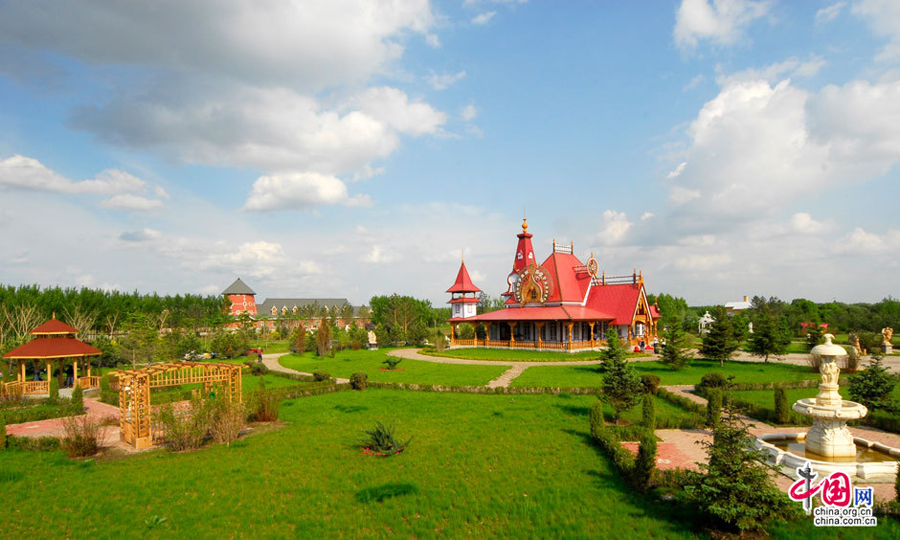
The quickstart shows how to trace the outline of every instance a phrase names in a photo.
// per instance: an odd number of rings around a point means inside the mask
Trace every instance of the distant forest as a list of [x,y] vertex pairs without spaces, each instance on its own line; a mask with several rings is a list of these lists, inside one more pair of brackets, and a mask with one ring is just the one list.
[[[816,303],[806,299],[794,299],[790,303],[775,297],[752,296],[751,308],[741,313],[749,322],[754,321],[756,316],[766,306],[776,318],[784,318],[795,336],[801,336],[805,334],[801,324],[806,323],[828,324],[828,332],[835,333],[857,332],[861,331],[879,333],[884,327],[900,328],[900,301],[889,296],[877,303],[856,303],[850,304],[839,302]],[[657,302],[666,324],[681,323],[685,330],[696,332],[699,318],[707,311],[713,312],[715,306],[689,306],[684,299],[665,294],[647,295],[651,303]]]

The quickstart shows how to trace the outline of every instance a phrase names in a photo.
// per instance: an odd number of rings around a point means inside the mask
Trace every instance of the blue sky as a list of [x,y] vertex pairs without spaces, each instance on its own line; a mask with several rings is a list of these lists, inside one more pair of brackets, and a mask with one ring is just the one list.
[[104,0],[69,2],[0,3],[0,282],[216,294],[239,275],[264,298],[270,296],[344,296],[359,304],[375,294],[401,292],[443,303],[463,252],[475,283],[494,297],[504,290],[524,207],[539,256],[547,256],[553,239],[573,243],[580,258],[593,252],[608,275],[643,270],[649,291],[685,296],[691,304],[720,303],[755,294],[871,302],[897,293],[900,181],[900,3],[883,0],[804,2],[701,0],[677,2],[363,1],[139,3],[131,6]]

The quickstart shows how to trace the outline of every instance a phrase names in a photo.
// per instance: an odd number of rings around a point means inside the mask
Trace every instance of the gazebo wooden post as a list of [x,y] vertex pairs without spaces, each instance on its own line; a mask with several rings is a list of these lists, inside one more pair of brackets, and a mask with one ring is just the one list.
[[26,373],[25,364],[20,358],[18,361],[18,369],[19,373],[17,375],[17,380],[20,382],[25,382],[25,371]]
[[455,323],[451,323],[451,346],[456,344],[456,332],[457,324]]
[[78,384],[78,362],[77,358],[73,358],[73,387]]
[[49,391],[49,386],[50,378],[52,375],[52,364],[49,358],[46,362],[46,380],[48,384],[48,389]]

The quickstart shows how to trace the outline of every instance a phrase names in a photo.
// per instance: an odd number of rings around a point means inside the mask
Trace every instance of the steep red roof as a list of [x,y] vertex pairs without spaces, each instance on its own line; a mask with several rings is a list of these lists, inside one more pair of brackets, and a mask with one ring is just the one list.
[[12,359],[40,359],[61,358],[78,357],[99,355],[103,352],[72,337],[60,337],[56,338],[44,337],[39,337],[8,352],[2,357]]
[[662,318],[662,316],[658,309],[658,305],[651,305],[650,308],[650,314],[653,320],[654,319],[658,319]]
[[591,280],[591,276],[585,271],[575,271],[585,268],[582,262],[572,254],[562,253],[552,253],[544,262],[542,266],[547,270],[554,284],[552,293],[546,302],[567,302],[582,303]]
[[475,317],[450,319],[451,322],[493,322],[516,321],[543,321],[560,320],[583,321],[594,321],[611,320],[612,316],[596,309],[578,306],[551,306],[547,307],[506,308],[479,315]]
[[471,292],[481,292],[481,290],[473,284],[466,268],[464,261],[461,264],[455,283],[445,292],[451,293],[458,292],[462,293]]
[[71,334],[75,334],[79,331],[77,329],[54,318],[53,318],[33,329],[30,333],[33,335],[48,335]]
[[614,318],[611,324],[618,325],[631,325],[639,301],[641,290],[639,284],[627,283],[629,284],[619,284],[603,285],[592,288],[586,305],[598,310],[600,307]]

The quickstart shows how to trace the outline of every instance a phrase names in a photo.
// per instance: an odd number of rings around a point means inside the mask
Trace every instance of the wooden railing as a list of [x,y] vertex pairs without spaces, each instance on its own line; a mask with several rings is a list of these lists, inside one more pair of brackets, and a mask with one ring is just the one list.
[[49,382],[45,381],[26,381],[22,382],[13,382],[2,384],[2,389],[0,393],[11,395],[36,395],[49,394]]
[[606,346],[606,342],[602,340],[568,342],[528,341],[491,340],[465,339],[458,338],[451,341],[451,346],[460,347],[478,347],[501,348],[557,351],[583,350]]
[[78,383],[82,389],[94,388],[98,388],[100,385],[100,376],[84,376],[78,378]]

